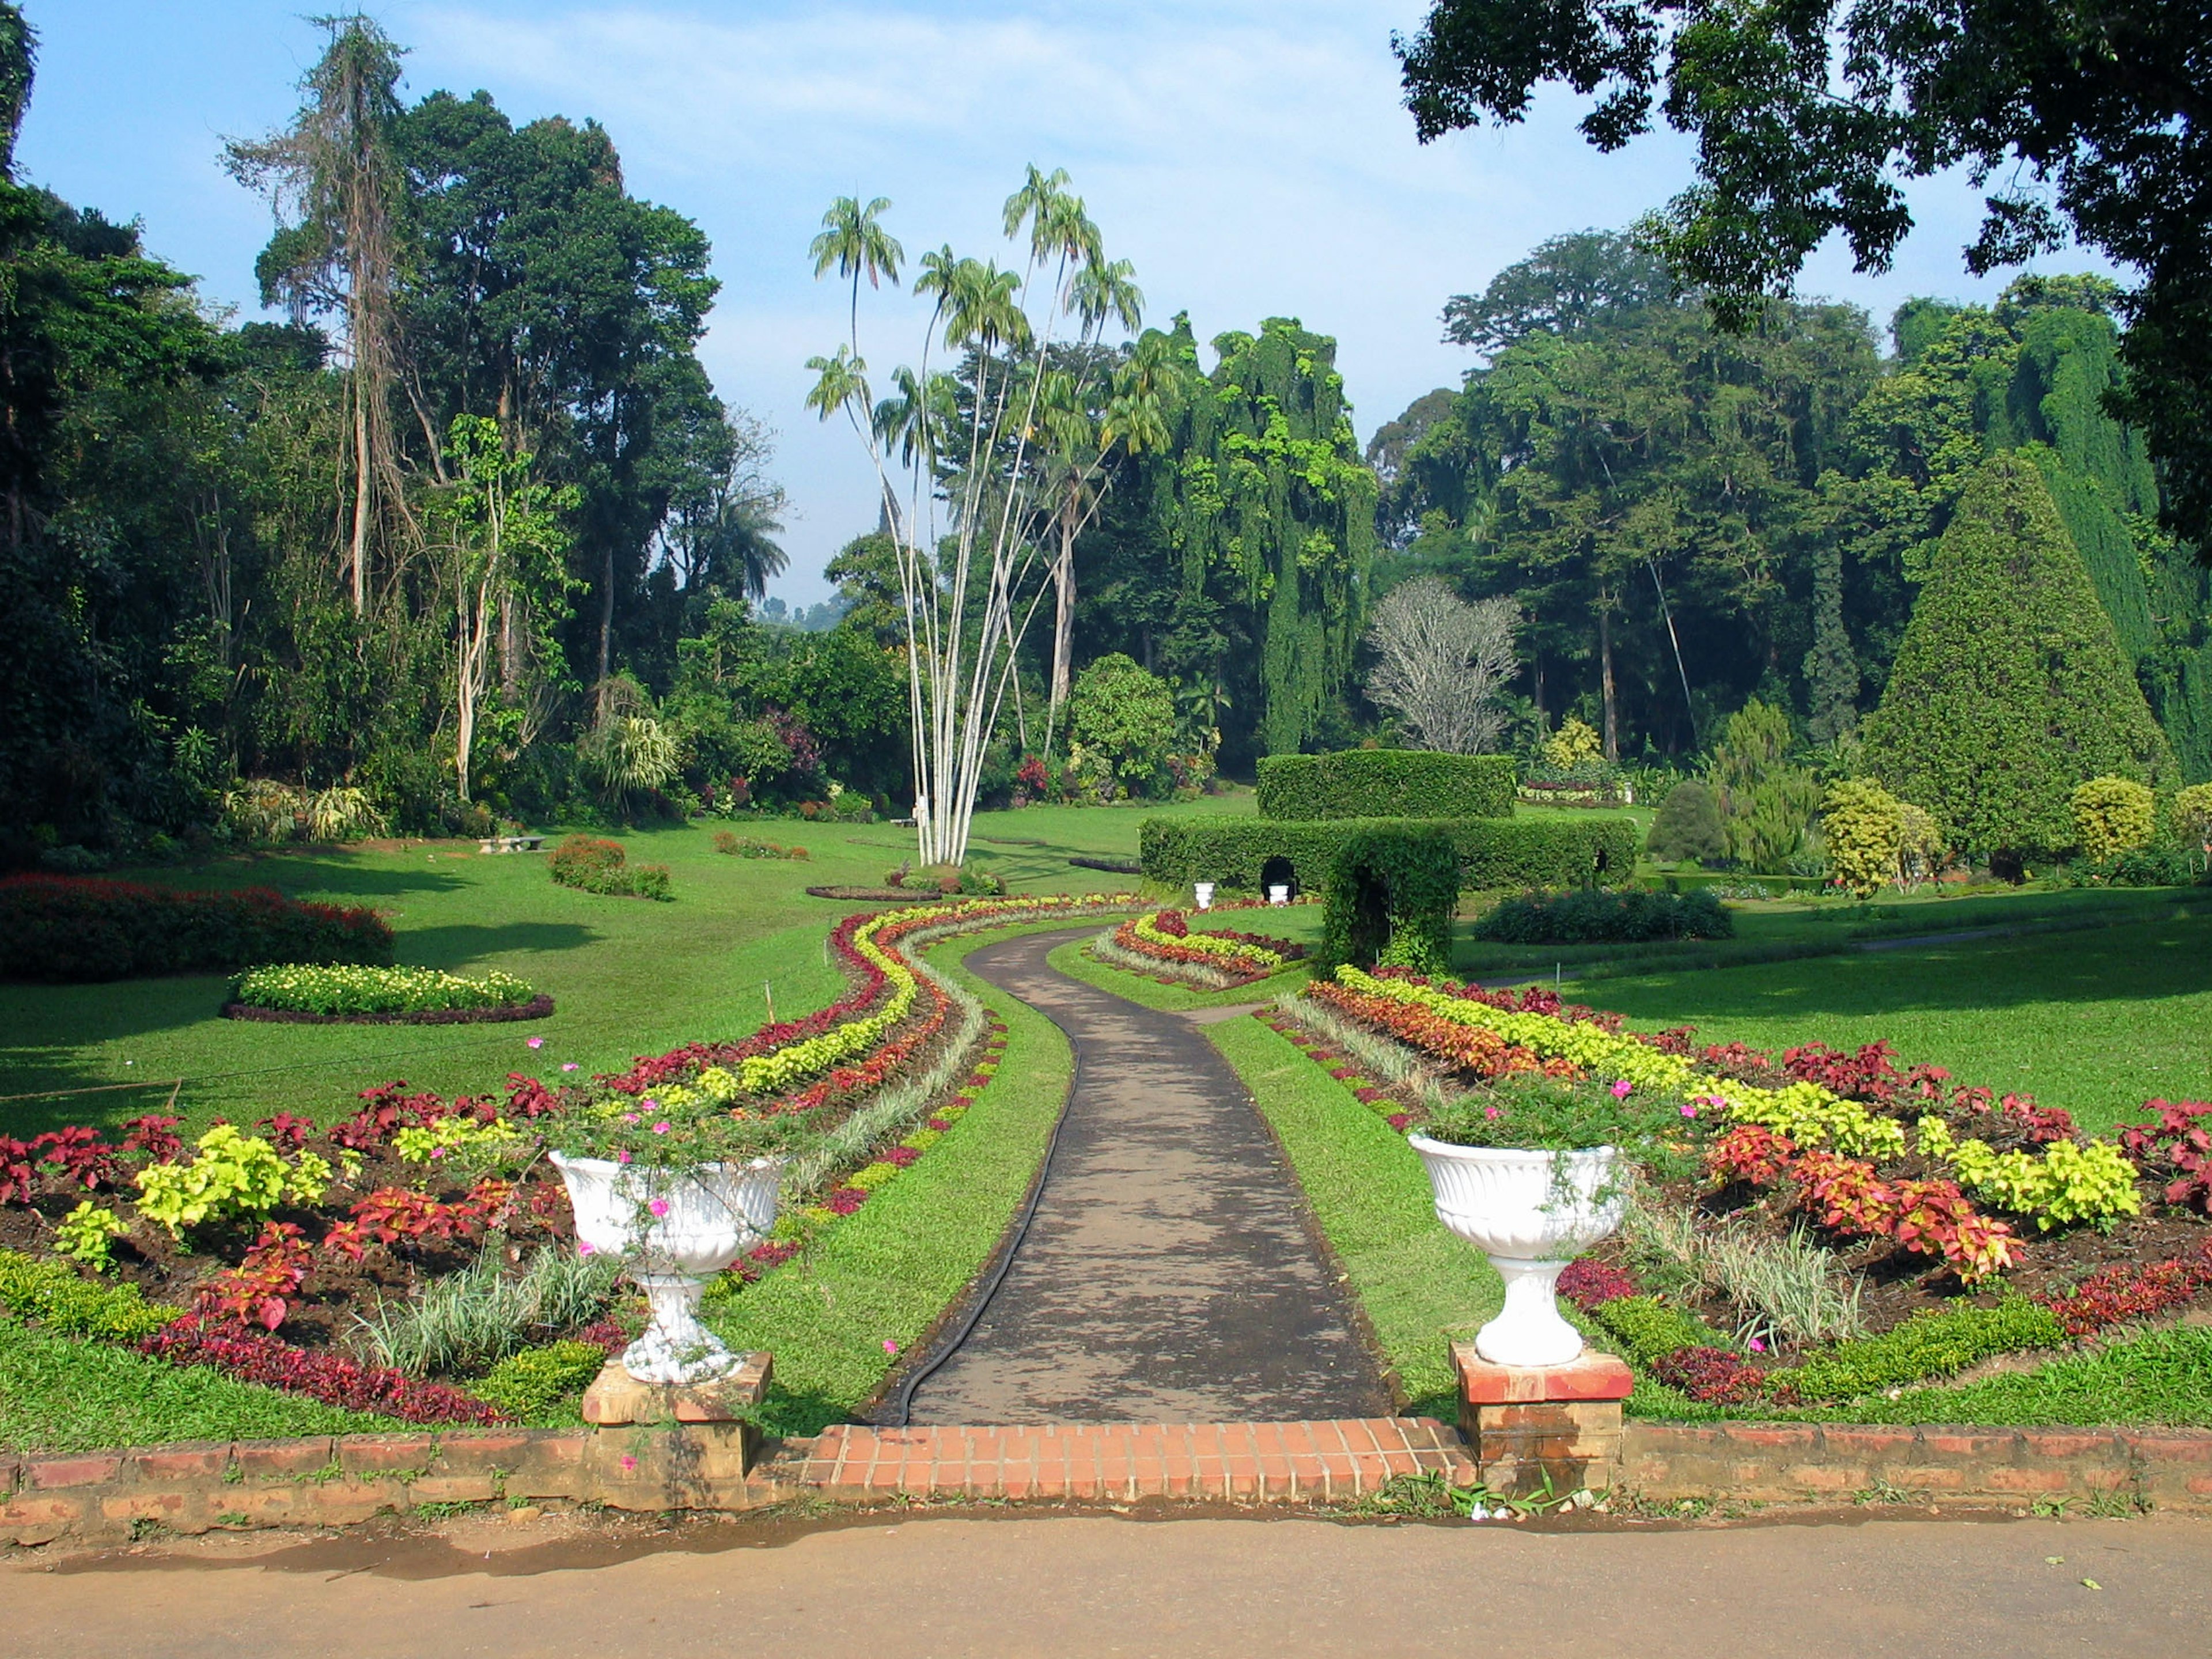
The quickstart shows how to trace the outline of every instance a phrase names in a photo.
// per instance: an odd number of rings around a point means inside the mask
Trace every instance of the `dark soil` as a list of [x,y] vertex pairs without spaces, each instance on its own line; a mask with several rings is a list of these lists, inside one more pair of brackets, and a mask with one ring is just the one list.
[[556,1010],[553,998],[542,992],[526,1002],[473,1008],[331,1015],[257,1006],[234,1001],[224,1005],[221,1014],[227,1018],[270,1023],[322,1024],[442,1024],[514,1022],[550,1017]]

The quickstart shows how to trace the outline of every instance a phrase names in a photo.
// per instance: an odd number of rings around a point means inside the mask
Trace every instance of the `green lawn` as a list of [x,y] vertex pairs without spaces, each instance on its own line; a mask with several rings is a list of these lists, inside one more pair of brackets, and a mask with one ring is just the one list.
[[1740,1040],[1769,1050],[1815,1040],[1842,1047],[1887,1039],[1905,1059],[1944,1065],[1960,1082],[2033,1092],[2041,1103],[2068,1109],[2086,1128],[2100,1132],[2137,1115],[2147,1097],[2212,1097],[2212,920],[2192,917],[2012,939],[1989,939],[1705,971],[1680,971],[1598,981],[1576,989],[1595,1005],[1620,1011],[1640,1030],[1692,1023],[1705,1041]]
[[[551,1074],[566,1060],[592,1073],[696,1039],[744,1036],[765,1020],[769,996],[784,1018],[811,1012],[844,988],[823,943],[829,927],[854,906],[805,896],[806,884],[875,884],[913,848],[913,832],[886,824],[853,826],[787,822],[739,826],[743,832],[809,848],[808,861],[743,860],[714,853],[713,823],[623,834],[631,860],[669,865],[678,896],[667,904],[581,893],[551,883],[542,855],[478,856],[472,842],[416,844],[400,851],[318,850],[230,857],[192,867],[118,873],[189,887],[266,884],[300,896],[376,906],[395,927],[399,962],[461,971],[506,970],[555,996],[557,1012],[542,1022],[477,1026],[288,1025],[222,1020],[226,979],[213,975],[61,987],[0,983],[0,1133],[27,1135],[67,1122],[107,1124],[162,1105],[180,1078],[177,1107],[196,1125],[218,1115],[247,1121],[280,1109],[325,1120],[349,1109],[359,1089],[398,1078],[444,1092],[500,1090],[510,1069]],[[1070,866],[1069,855],[1132,856],[1147,811],[1250,810],[1250,793],[1169,808],[1036,808],[976,816],[975,862],[1026,892],[1109,890],[1133,884],[1132,878]]]

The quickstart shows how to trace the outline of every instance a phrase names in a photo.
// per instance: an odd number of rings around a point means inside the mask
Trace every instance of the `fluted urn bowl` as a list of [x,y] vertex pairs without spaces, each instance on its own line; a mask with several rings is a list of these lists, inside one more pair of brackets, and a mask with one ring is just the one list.
[[550,1154],[570,1195],[580,1247],[620,1258],[629,1274],[645,1292],[653,1316],[646,1331],[623,1352],[622,1363],[632,1378],[653,1383],[696,1384],[726,1376],[742,1363],[696,1316],[705,1282],[763,1239],[775,1225],[784,1158],[761,1158],[747,1163],[704,1164],[673,1170],[555,1153]]
[[1558,1276],[1570,1261],[1617,1230],[1625,1213],[1626,1194],[1613,1177],[1618,1150],[1611,1146],[1571,1152],[1474,1147],[1441,1142],[1417,1133],[1407,1138],[1430,1174],[1437,1217],[1447,1229],[1484,1251],[1505,1283],[1504,1307],[1476,1336],[1477,1352],[1492,1364],[1533,1367],[1568,1364],[1583,1352],[1583,1337],[1558,1311],[1555,1290]]

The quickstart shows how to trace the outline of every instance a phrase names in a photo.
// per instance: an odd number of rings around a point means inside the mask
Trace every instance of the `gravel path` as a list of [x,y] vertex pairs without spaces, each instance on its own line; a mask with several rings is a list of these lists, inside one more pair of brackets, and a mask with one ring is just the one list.
[[1289,1420],[1386,1415],[1389,1403],[1310,1231],[1299,1187],[1235,1072],[1186,1017],[1146,1009],[1058,973],[1045,958],[1069,933],[1031,935],[982,949],[967,958],[969,970],[1048,1016],[1067,1033],[1079,1057],[1078,1076],[1050,1173],[1030,1230],[994,1298],[967,1342],[915,1392],[911,1420],[920,1424],[1034,1424],[1052,1422]]

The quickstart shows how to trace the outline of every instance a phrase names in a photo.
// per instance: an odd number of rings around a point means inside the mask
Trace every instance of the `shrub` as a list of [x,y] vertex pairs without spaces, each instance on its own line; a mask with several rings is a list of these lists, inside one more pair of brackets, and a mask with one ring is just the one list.
[[140,1351],[180,1365],[207,1365],[244,1381],[301,1395],[345,1409],[378,1413],[416,1423],[493,1424],[504,1420],[504,1413],[488,1403],[447,1385],[415,1380],[387,1368],[368,1366],[335,1352],[303,1351],[275,1337],[240,1328],[209,1327],[197,1317],[185,1317],[143,1339]]
[[315,1154],[301,1152],[289,1166],[267,1139],[242,1134],[234,1125],[217,1123],[198,1139],[192,1160],[151,1164],[137,1172],[139,1215],[167,1228],[173,1236],[207,1222],[264,1216],[283,1202],[312,1203],[321,1198],[331,1178],[330,1165]]
[[1571,714],[1542,742],[1540,753],[1546,764],[1559,772],[1571,772],[1599,760],[1602,750],[1599,733],[1586,722]]
[[2212,848],[2212,783],[2201,783],[2181,788],[2172,799],[2171,819],[2175,835],[2201,853]]
[[118,881],[27,873],[0,881],[0,977],[65,981],[99,981],[155,975],[234,971],[271,960],[321,963],[389,963],[394,949],[392,929],[371,909],[296,902],[267,888],[207,892],[181,891]]
[[558,1403],[578,1395],[593,1381],[607,1361],[606,1351],[592,1342],[568,1340],[524,1351],[504,1358],[473,1385],[472,1393],[515,1418],[526,1421],[545,1415]]
[[1878,784],[1868,780],[1850,780],[1832,786],[1821,804],[1823,832],[1831,872],[1851,893],[1864,900],[1899,875],[1905,832],[1904,806]]
[[1160,767],[1175,735],[1176,714],[1172,691],[1168,684],[1123,653],[1115,653],[1096,659],[1078,675],[1068,702],[1072,741],[1105,763],[1115,782],[1134,792],[1143,789]]
[[600,895],[632,896],[665,901],[672,897],[668,870],[663,866],[627,866],[624,849],[614,841],[574,834],[561,842],[549,860],[548,871],[555,883]]
[[1516,764],[1510,757],[1462,755],[1419,750],[1356,750],[1317,756],[1265,757],[1258,762],[1258,805],[1261,817],[1291,821],[1378,817],[1503,819],[1512,817],[1517,789]]
[[528,1002],[535,994],[533,988],[514,975],[494,972],[476,979],[459,976],[431,969],[288,964],[256,969],[240,977],[233,993],[239,1002],[252,1007],[328,1015],[414,1012],[492,1007]]
[[2057,1316],[2026,1297],[2008,1297],[1993,1308],[1966,1304],[1915,1315],[1886,1333],[1841,1346],[1831,1352],[1813,1357],[1796,1368],[1771,1374],[1772,1383],[1791,1383],[1805,1401],[1844,1400],[1882,1389],[1955,1374],[1982,1359],[2002,1353],[2059,1346],[2067,1337]]
[[1717,788],[1728,856],[1757,872],[1779,873],[1799,851],[1820,799],[1818,783],[1811,771],[1787,763],[1793,735],[1786,711],[1753,698],[1729,719],[1712,757],[1711,779]]
[[1694,780],[1676,783],[1662,802],[1650,832],[1647,849],[1653,859],[1670,862],[1716,860],[1725,855],[1725,846],[1718,803],[1708,786]]
[[1340,848],[1355,836],[1376,829],[1443,830],[1452,837],[1460,860],[1462,889],[1486,890],[1583,885],[1607,872],[1625,877],[1633,867],[1638,836],[1632,818],[1595,815],[1578,821],[1471,819],[1447,820],[1346,818],[1303,821],[1221,816],[1146,819],[1140,829],[1140,860],[1146,878],[1176,886],[1203,878],[1232,889],[1257,890],[1268,861],[1280,857],[1290,866],[1296,885],[1320,887]]
[[2154,720],[2040,472],[2030,459],[2002,453],[1985,461],[1968,483],[1916,602],[1880,707],[1864,722],[1866,765],[1890,790],[1929,809],[1949,828],[1957,845],[2010,862],[2075,845],[2078,833],[2067,806],[2071,790],[2087,779],[2112,775],[2159,786],[2179,770],[2170,745]]
[[1733,919],[1713,894],[1702,890],[1688,894],[1580,890],[1558,894],[1534,893],[1503,901],[1474,925],[1475,938],[1498,942],[1533,945],[1730,938],[1735,933]]
[[718,831],[714,838],[715,850],[720,854],[747,859],[804,860],[807,854],[803,848],[787,848],[767,840],[752,836],[740,836],[728,830]]
[[35,1321],[49,1334],[134,1344],[179,1318],[180,1310],[146,1304],[136,1285],[108,1285],[86,1280],[68,1267],[12,1251],[0,1249],[0,1308],[19,1321]]
[[2079,847],[2092,860],[2109,860],[2148,846],[2153,836],[2155,820],[2155,798],[2150,787],[2132,779],[2109,775],[2092,779],[2075,787],[2069,800]]
[[1596,1319],[1623,1344],[1632,1362],[1647,1370],[1662,1358],[1680,1350],[1711,1346],[1717,1334],[1713,1328],[1690,1314],[1649,1296],[1626,1296],[1607,1300],[1594,1310]]
[[1448,830],[1431,826],[1365,830],[1352,836],[1340,848],[1329,868],[1321,959],[1324,970],[1346,961],[1364,968],[1382,961],[1424,973],[1443,972],[1449,965],[1450,924],[1460,886],[1457,850]]

